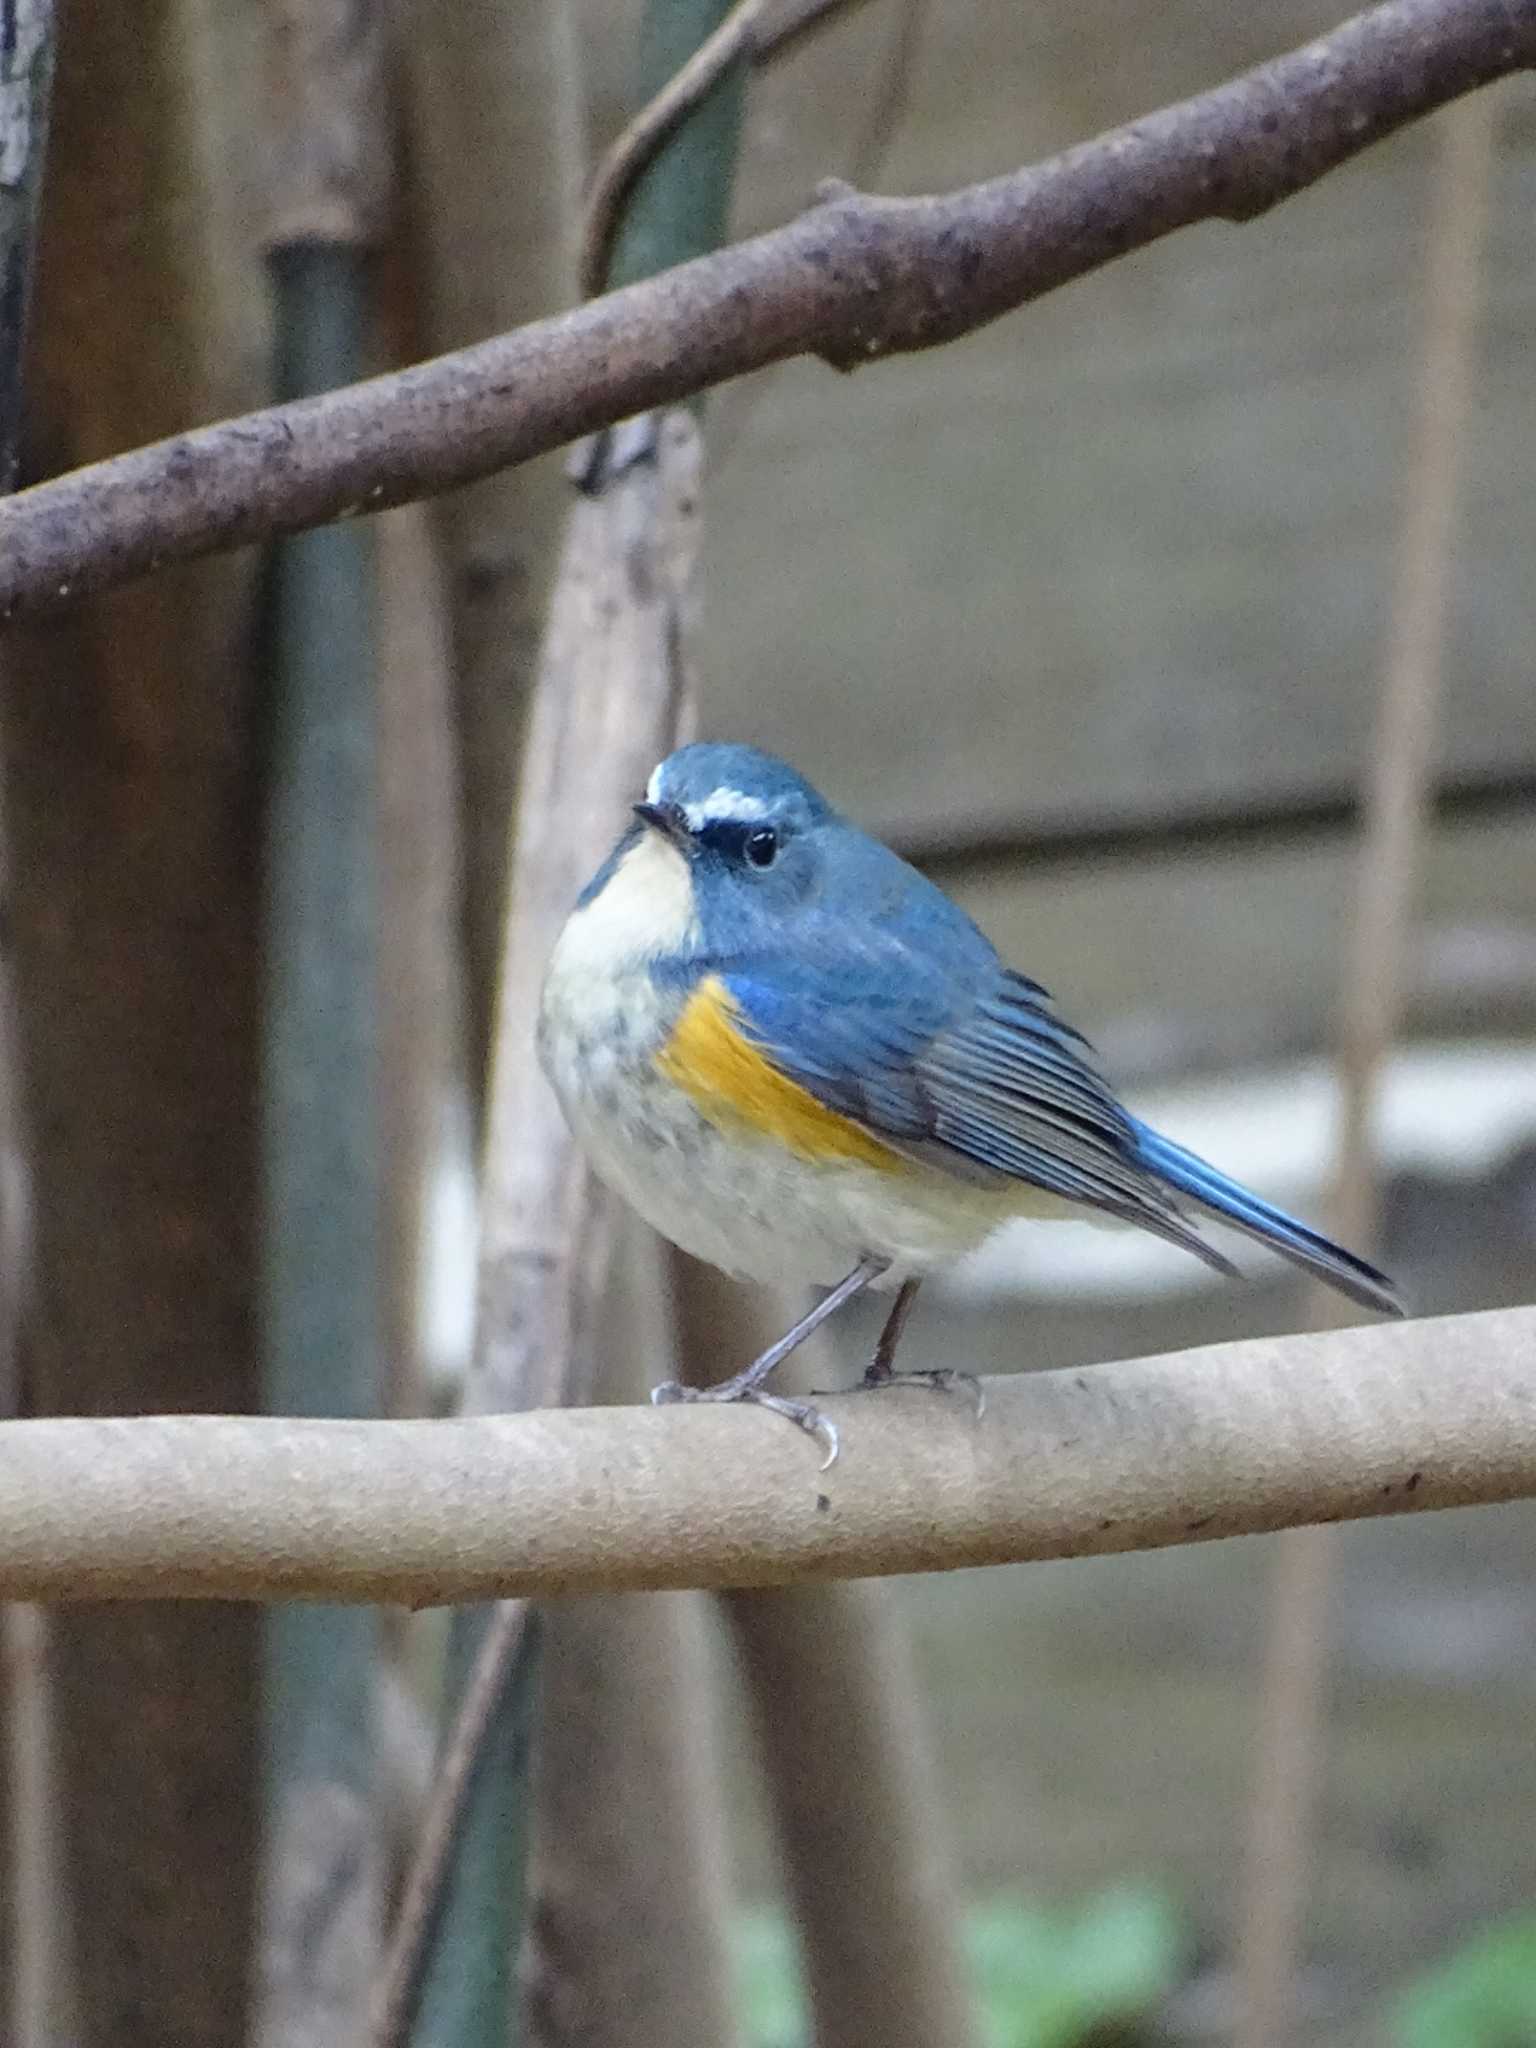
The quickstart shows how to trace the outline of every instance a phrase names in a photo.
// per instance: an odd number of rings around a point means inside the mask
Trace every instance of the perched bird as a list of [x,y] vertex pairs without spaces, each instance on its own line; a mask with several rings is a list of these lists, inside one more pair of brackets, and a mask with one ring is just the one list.
[[[832,1288],[804,1319],[740,1373],[707,1388],[660,1385],[652,1400],[758,1401],[818,1434],[835,1457],[836,1432],[815,1406],[767,1391],[766,1377],[824,1318],[865,1286],[897,1291],[863,1385],[889,1384],[902,1325],[922,1276],[970,1252],[1007,1219],[1095,1213],[1154,1232],[1228,1275],[1237,1269],[1194,1228],[1189,1211],[1217,1216],[1369,1309],[1402,1313],[1390,1280],[1139,1121],[1118,1102],[1085,1039],[1057,1014],[1047,990],[1006,966],[978,927],[927,878],[837,812],[789,765],[745,745],[689,744],[656,768],[632,822],[577,902],[552,955],[542,995],[539,1054],[573,1131],[598,1175],[671,1241],[734,1276]],[[959,1374],[900,1374],[950,1385]]]

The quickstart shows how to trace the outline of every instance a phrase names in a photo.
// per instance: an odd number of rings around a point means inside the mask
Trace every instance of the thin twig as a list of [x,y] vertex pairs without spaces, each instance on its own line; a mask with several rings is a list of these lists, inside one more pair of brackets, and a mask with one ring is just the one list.
[[607,280],[613,240],[633,187],[678,125],[707,98],[720,78],[739,61],[759,66],[797,44],[806,33],[833,15],[866,0],[799,0],[799,4],[786,10],[779,0],[741,0],[691,58],[623,129],[600,163],[590,188],[578,266],[580,288],[587,297],[601,293]]
[[381,1970],[370,2025],[371,2048],[403,2048],[410,2030],[434,1923],[445,1893],[447,1874],[467,1803],[469,1787],[491,1722],[526,1634],[528,1602],[514,1599],[500,1602],[484,1634],[435,1776]]
[[579,288],[589,297],[599,295],[606,285],[614,236],[635,183],[682,120],[707,97],[723,74],[739,61],[756,61],[759,54],[758,32],[764,14],[772,10],[773,0],[741,0],[688,61],[623,129],[598,166],[589,194],[578,265]]
[[[1344,969],[1339,1042],[1341,1112],[1331,1216],[1335,1231],[1350,1243],[1369,1244],[1377,1231],[1379,1197],[1371,1132],[1385,1063],[1400,1025],[1406,984],[1408,933],[1429,810],[1454,538],[1483,288],[1482,258],[1492,157],[1493,107],[1487,99],[1471,102],[1443,119],[1428,238],[1417,440],[1405,489],[1391,627],[1365,793],[1354,923]],[[1335,1546],[1331,1529],[1290,1531],[1276,1561],[1262,1683],[1264,1704],[1241,1921],[1241,2008],[1236,2034],[1238,2048],[1276,2048],[1291,2035],[1290,2012],[1323,1741],[1327,1621]],[[1314,1313],[1326,1325],[1336,1320],[1332,1303],[1318,1299]]]
[[1401,127],[1466,92],[1536,63],[1536,0],[1386,0],[1325,36],[1207,92],[1027,169],[938,198],[876,199],[837,189],[793,223],[491,341],[333,394],[245,415],[74,472],[0,505],[0,619],[48,608],[182,559],[442,491],[773,362],[810,352],[843,369],[954,339],[1138,247],[1201,220],[1249,221]]

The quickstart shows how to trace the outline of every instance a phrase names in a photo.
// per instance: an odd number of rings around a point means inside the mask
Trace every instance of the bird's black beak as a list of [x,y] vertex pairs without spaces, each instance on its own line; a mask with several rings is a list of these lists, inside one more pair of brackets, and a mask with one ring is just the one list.
[[634,813],[643,823],[659,832],[681,850],[686,850],[691,842],[691,836],[686,815],[680,806],[672,803],[654,803],[642,800],[633,806]]

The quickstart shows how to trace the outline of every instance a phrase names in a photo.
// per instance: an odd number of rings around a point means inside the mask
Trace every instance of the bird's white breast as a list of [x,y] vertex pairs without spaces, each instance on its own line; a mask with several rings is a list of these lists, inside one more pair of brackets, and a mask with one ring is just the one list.
[[[633,1148],[660,1116],[669,1094],[653,1064],[681,1006],[681,996],[657,986],[651,964],[684,951],[696,937],[690,878],[684,857],[657,833],[646,833],[629,848],[600,892],[570,915],[550,960],[542,995],[539,1031],[539,1057],[575,1133],[604,1177],[613,1181],[609,1153]],[[645,1213],[649,1213],[627,1185],[621,1191]]]

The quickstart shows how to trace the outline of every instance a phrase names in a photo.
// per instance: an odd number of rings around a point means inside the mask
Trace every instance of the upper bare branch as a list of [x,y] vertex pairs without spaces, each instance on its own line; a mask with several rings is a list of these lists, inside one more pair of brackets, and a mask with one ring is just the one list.
[[951,340],[1135,248],[1202,219],[1249,220],[1420,115],[1498,77],[1536,64],[1536,0],[1387,0],[1319,39],[1225,84],[1037,165],[942,197],[880,200],[837,186],[787,226],[488,342],[352,387],[197,430],[45,483],[0,507],[0,618],[43,609],[185,558],[431,494],[522,461],[615,421],[798,354],[813,353],[842,368]]

